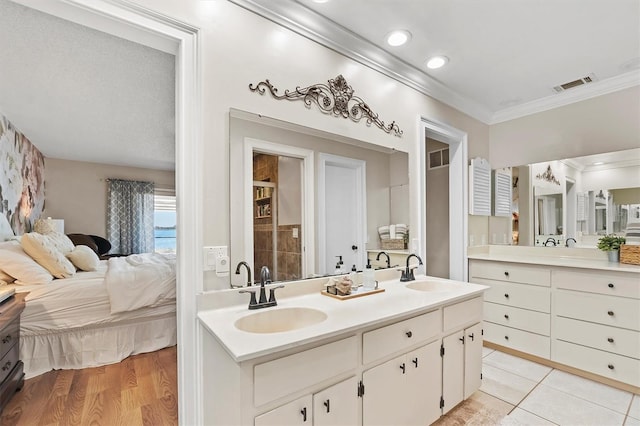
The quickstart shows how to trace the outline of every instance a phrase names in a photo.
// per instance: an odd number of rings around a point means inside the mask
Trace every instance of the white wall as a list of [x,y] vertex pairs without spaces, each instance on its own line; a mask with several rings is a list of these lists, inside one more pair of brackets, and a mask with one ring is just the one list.
[[629,188],[640,187],[640,166],[631,166],[627,167],[623,167],[600,170],[584,171],[582,174],[582,186],[581,191],[583,192],[591,190]]

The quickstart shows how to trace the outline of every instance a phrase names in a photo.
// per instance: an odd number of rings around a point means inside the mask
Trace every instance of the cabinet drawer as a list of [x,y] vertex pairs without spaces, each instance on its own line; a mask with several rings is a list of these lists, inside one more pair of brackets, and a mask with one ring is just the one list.
[[476,297],[466,301],[443,307],[443,329],[444,331],[455,329],[471,323],[475,323],[482,320],[483,304],[483,297]]
[[19,344],[14,344],[4,356],[0,361],[0,383],[2,383],[9,375],[18,363],[19,361]]
[[19,360],[17,364],[13,369],[6,379],[0,385],[0,413],[15,394],[18,388],[21,388],[22,384],[24,380],[23,363]]
[[290,394],[327,379],[355,369],[357,365],[357,337],[352,337],[260,364],[254,366],[254,404],[258,406]]
[[638,359],[640,359],[640,332],[620,328],[585,322],[567,318],[557,317],[554,322],[554,337],[560,340],[579,344]]
[[484,292],[484,301],[547,313],[550,313],[551,302],[550,289],[538,286],[515,284],[486,280],[475,280],[476,283],[487,285],[491,287]]
[[550,314],[534,311],[508,306],[487,302],[485,302],[484,309],[484,320],[502,325],[547,336],[550,336]]
[[551,360],[597,374],[615,380],[635,386],[640,386],[640,361],[636,359],[626,357],[599,350],[557,340],[553,341],[553,356]]
[[545,336],[540,335],[487,322],[484,325],[484,340],[547,359],[550,359],[550,338]]
[[0,357],[4,356],[9,350],[12,346],[18,342],[19,334],[20,320],[19,322],[19,315],[15,320],[10,323],[4,328],[0,332]]
[[640,299],[640,274],[625,273],[610,271],[592,271],[586,272],[582,270],[566,269],[559,269],[552,272],[552,279],[555,287],[563,289],[575,290],[614,296],[628,297],[638,299]]
[[542,266],[526,265],[514,263],[476,260],[472,260],[470,264],[470,281],[476,283],[475,278],[480,278],[510,282],[536,285],[549,287],[551,282],[551,270],[547,267]]
[[422,315],[398,322],[369,332],[363,333],[363,364],[367,364],[373,361],[403,350],[414,345],[439,335],[442,329],[441,311],[437,310]]
[[555,309],[556,315],[566,317],[599,323],[611,326],[626,328],[631,330],[640,331],[640,300],[592,294],[562,290],[557,290],[555,296]]

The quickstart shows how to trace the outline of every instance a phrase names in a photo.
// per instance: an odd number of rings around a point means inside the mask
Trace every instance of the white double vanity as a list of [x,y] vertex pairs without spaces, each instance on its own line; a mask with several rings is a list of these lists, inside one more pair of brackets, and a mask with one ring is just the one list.
[[408,283],[400,282],[397,270],[376,271],[383,292],[346,300],[339,300],[320,294],[328,278],[286,283],[286,288],[277,290],[278,307],[248,311],[249,295],[230,290],[218,292],[215,303],[201,308],[198,314],[203,352],[203,418],[206,425],[428,425],[476,391],[481,381],[483,294],[487,286],[421,276]]

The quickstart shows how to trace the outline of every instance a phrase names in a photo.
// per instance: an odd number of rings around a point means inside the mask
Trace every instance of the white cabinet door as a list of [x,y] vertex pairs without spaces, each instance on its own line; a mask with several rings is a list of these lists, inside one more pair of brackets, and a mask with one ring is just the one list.
[[443,338],[444,355],[442,359],[442,364],[443,372],[442,376],[443,390],[442,395],[444,402],[442,414],[444,414],[450,410],[463,400],[463,395],[464,371],[463,367],[464,363],[464,329]]
[[469,328],[465,329],[465,351],[464,374],[464,399],[466,399],[477,390],[481,387],[482,360],[482,349],[483,343],[482,328],[482,324],[478,323]]
[[394,425],[400,425],[399,419],[403,418],[406,405],[403,389],[405,384],[403,371],[406,371],[406,356],[404,355],[386,362],[363,373],[363,381],[365,388],[363,399],[363,425],[368,426],[379,425],[383,426]]
[[358,422],[358,385],[356,377],[352,377],[313,395],[313,411],[314,417],[313,422],[314,426],[335,426],[356,425]]
[[406,411],[413,416],[408,420],[408,424],[417,425],[428,425],[434,422],[440,417],[441,413],[440,403],[441,391],[442,369],[440,353],[440,342],[436,341],[407,354],[407,365],[406,386],[408,406]]
[[306,426],[312,424],[312,396],[308,395],[260,415],[255,418],[255,426]]

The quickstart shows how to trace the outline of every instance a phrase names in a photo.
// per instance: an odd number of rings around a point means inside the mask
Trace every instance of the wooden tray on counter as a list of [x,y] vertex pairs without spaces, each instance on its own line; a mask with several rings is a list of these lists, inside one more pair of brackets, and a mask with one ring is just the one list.
[[325,290],[321,291],[321,294],[327,296],[337,299],[342,300],[346,300],[360,297],[367,296],[373,294],[384,292],[386,290],[383,288],[377,288],[379,289],[369,290],[371,291],[353,293],[348,295],[343,296],[341,295],[335,295],[330,293]]

